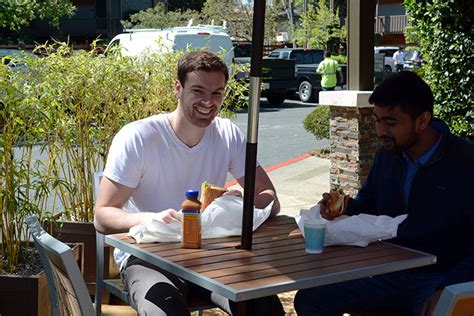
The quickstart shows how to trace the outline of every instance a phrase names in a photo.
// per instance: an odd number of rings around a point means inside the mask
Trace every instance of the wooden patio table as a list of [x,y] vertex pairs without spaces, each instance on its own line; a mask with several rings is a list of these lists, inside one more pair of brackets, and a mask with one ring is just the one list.
[[238,314],[247,314],[247,300],[295,290],[335,283],[432,264],[436,262],[436,256],[385,242],[375,242],[366,247],[340,246],[325,247],[322,254],[309,254],[305,252],[304,240],[293,217],[278,216],[269,220],[253,233],[253,246],[251,251],[239,249],[240,237],[231,237],[202,240],[202,249],[182,249],[179,243],[157,243],[137,244],[135,240],[125,234],[106,235],[105,239],[106,243],[162,268],[184,279],[199,285],[238,303]]

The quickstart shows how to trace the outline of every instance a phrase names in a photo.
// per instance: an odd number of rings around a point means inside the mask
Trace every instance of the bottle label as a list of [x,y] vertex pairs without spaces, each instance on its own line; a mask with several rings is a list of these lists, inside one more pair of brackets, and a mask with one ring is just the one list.
[[194,245],[200,247],[201,235],[200,210],[182,210],[183,214],[182,231],[182,238],[183,244],[189,246]]

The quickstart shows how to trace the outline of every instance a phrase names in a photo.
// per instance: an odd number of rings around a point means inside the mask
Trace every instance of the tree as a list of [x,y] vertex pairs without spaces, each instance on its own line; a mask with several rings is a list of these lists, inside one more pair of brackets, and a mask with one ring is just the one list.
[[[224,20],[226,21],[231,35],[233,38],[243,40],[252,40],[252,32],[253,12],[252,7],[242,5],[240,0],[207,0],[204,5],[202,12],[207,21],[213,21],[220,22]],[[268,43],[273,43],[276,33],[276,26],[275,17],[280,6],[267,7],[265,13],[265,41]]]
[[329,49],[330,43],[333,41],[345,41],[347,38],[347,29],[343,26],[339,26],[338,12],[334,13],[329,8],[324,0],[318,0],[316,5],[309,6],[308,10],[301,15],[301,27],[296,30],[295,37],[298,45],[303,45],[303,43],[307,42],[308,47],[317,48]]
[[474,104],[473,100],[474,48],[474,34],[473,27],[474,7],[467,0],[405,0],[405,4],[412,29],[418,41],[422,55],[427,62],[424,67],[424,78],[433,90],[435,102],[435,114],[446,121],[454,133],[470,140],[474,140]]
[[165,12],[165,7],[163,3],[159,3],[154,7],[131,15],[128,21],[121,21],[124,28],[163,28],[181,26],[185,26],[191,18],[195,24],[200,22],[199,13],[198,11],[188,9],[185,11],[178,10]]
[[14,31],[17,31],[24,27],[28,26],[35,19],[49,20],[50,24],[57,27],[59,24],[59,19],[64,16],[72,16],[75,9],[70,0],[0,0],[0,29],[6,29]]

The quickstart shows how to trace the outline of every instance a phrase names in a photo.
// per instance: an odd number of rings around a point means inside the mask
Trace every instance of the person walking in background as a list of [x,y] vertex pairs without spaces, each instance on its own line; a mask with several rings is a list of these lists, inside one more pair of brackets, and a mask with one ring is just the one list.
[[324,52],[324,59],[318,66],[316,72],[322,75],[321,84],[322,90],[327,91],[333,90],[337,84],[337,75],[336,77],[337,72],[340,68],[335,60],[330,58],[331,56],[330,52]]
[[403,71],[405,58],[405,55],[403,51],[403,47],[400,46],[398,50],[393,54],[393,60],[395,68],[397,72]]

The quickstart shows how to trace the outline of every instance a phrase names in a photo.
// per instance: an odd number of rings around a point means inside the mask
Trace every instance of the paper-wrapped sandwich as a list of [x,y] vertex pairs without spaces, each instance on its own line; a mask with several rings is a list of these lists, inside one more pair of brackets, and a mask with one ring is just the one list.
[[201,188],[201,212],[205,212],[204,211],[207,207],[209,205],[217,198],[223,195],[223,194],[228,191],[227,189],[205,182],[203,182]]
[[331,216],[336,217],[341,216],[344,211],[347,205],[349,198],[349,196],[344,194],[342,189],[334,189],[336,190],[331,190],[329,194],[331,197],[332,202],[328,205],[329,211]]

